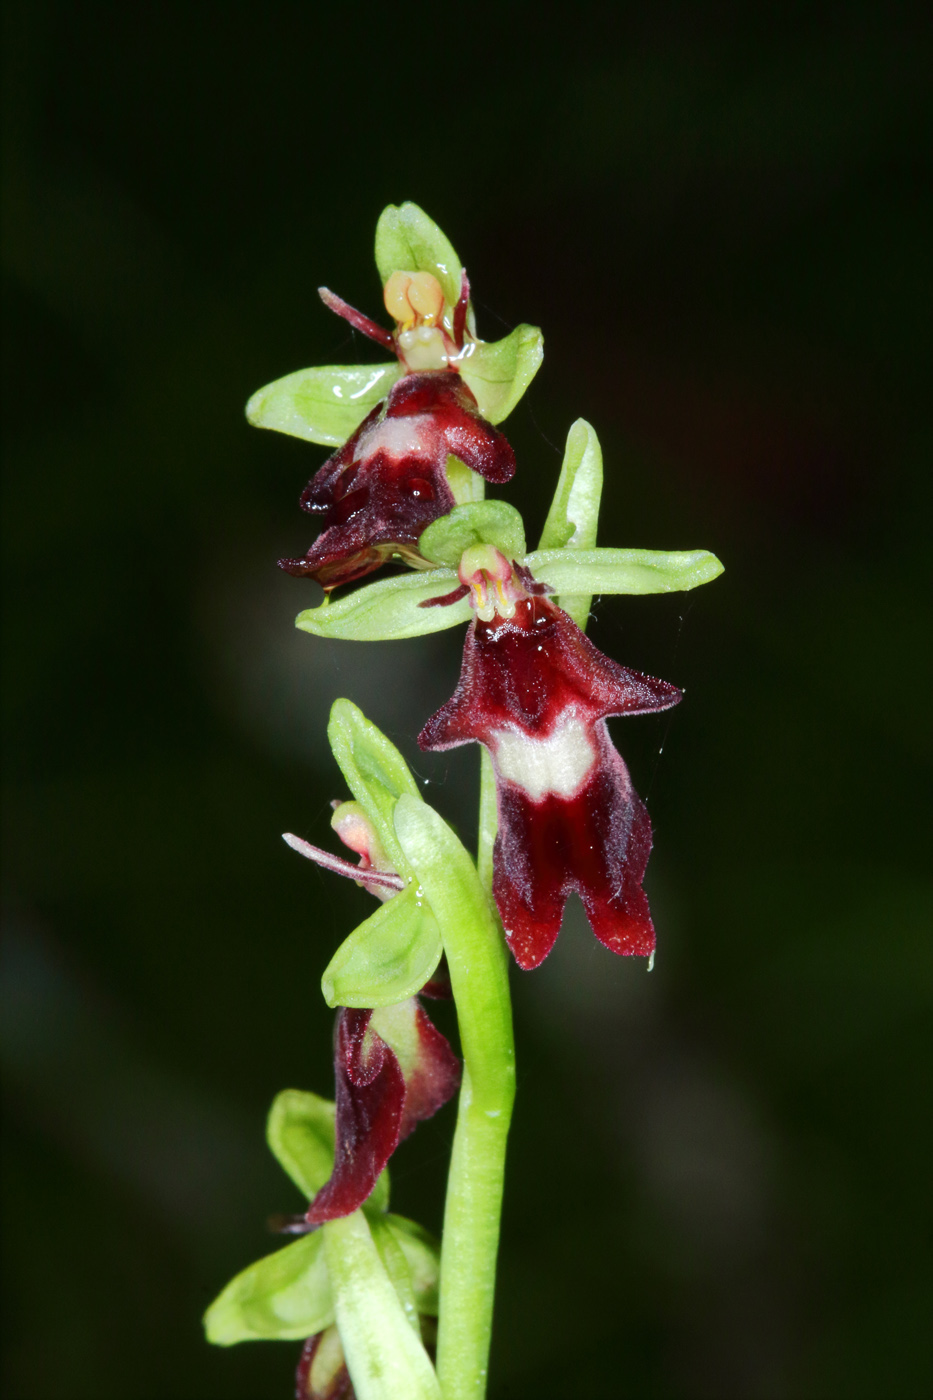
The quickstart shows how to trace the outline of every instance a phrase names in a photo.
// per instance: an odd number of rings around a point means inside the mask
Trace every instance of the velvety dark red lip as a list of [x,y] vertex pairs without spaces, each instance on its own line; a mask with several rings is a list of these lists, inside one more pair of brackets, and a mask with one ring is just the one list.
[[[460,681],[453,698],[426,723],[418,739],[422,749],[444,749],[473,741],[485,744],[491,755],[497,783],[498,833],[494,850],[494,894],[509,945],[522,968],[536,967],[553,947],[569,894],[579,893],[596,937],[618,954],[650,955],[656,939],[642,883],[652,842],[649,815],[632,787],[627,768],[609,738],[605,716],[659,711],[678,703],[682,693],[671,684],[625,668],[602,654],[555,603],[535,592],[520,599],[511,618],[474,619],[466,636]],[[542,745],[559,746],[570,725],[575,745],[551,785],[541,763]],[[497,750],[508,737],[509,758],[506,766]],[[523,776],[523,738],[527,776]]]
[[[371,573],[397,551],[412,553],[426,526],[451,511],[456,503],[445,473],[448,456],[453,456],[493,484],[508,481],[516,471],[514,455],[507,439],[480,415],[474,395],[457,374],[447,371],[407,374],[395,384],[384,402],[373,409],[346,444],[330,457],[303,491],[300,503],[308,513],[323,517],[324,530],[303,559],[281,559],[278,565],[292,575],[313,577],[328,590]],[[413,442],[408,453],[394,453],[379,442],[378,426],[412,419]]]

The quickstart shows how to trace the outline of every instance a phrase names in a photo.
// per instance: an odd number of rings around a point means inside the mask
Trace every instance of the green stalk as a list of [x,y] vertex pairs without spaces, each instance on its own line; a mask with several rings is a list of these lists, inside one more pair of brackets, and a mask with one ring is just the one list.
[[437,1377],[419,1338],[410,1324],[375,1243],[363,1212],[359,1209],[348,1216],[327,1222],[323,1227],[325,1257],[334,1300],[337,1325],[356,1395],[362,1400],[441,1400]]
[[[508,977],[508,953],[489,897],[467,852],[447,825],[430,807],[406,795],[399,799],[394,816],[397,834],[439,923],[448,960],[464,1059],[464,1071],[448,1185],[442,1245],[437,1371],[444,1400],[482,1400],[486,1392],[506,1147],[515,1089],[515,1065]],[[481,801],[480,859],[491,883],[491,841],[488,821],[490,803]]]

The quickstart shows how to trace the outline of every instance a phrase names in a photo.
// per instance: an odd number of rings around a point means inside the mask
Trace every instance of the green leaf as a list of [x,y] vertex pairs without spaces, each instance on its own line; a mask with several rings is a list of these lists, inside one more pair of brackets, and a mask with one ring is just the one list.
[[405,574],[364,586],[350,594],[303,612],[296,619],[296,626],[312,635],[354,641],[396,640],[440,631],[470,620],[471,610],[468,598],[447,606],[421,607],[422,602],[445,595],[458,586],[457,575],[447,569]]
[[335,757],[353,794],[369,818],[394,869],[404,876],[410,873],[397,839],[393,823],[393,813],[397,799],[403,793],[421,801],[417,786],[400,752],[382,732],[364,716],[357,706],[345,699],[338,699],[332,707],[328,730],[328,738]]
[[419,538],[419,552],[432,561],[456,571],[465,550],[477,544],[491,544],[510,560],[521,559],[526,551],[525,535],[522,517],[515,508],[500,500],[485,500],[480,502],[457,506],[447,515],[433,522]]
[[328,1268],[334,1295],[337,1324],[356,1396],[361,1400],[442,1400],[436,1374],[417,1334],[409,1323],[366,1220],[360,1211],[346,1217],[328,1222],[322,1227]]
[[[332,1175],[335,1152],[335,1104],[310,1092],[295,1090],[284,1090],[275,1097],[267,1122],[267,1143],[278,1161],[304,1196],[310,1201]],[[388,1208],[390,1186],[388,1168],[381,1174],[363,1209],[369,1213],[380,1214]]]
[[[603,474],[601,449],[595,432],[585,420],[578,418],[569,431],[560,477],[540,541],[539,550],[562,548],[589,550],[595,548]],[[590,593],[562,595],[558,601],[582,630],[586,629],[592,598]]]
[[335,1105],[313,1093],[296,1090],[284,1090],[276,1096],[269,1113],[266,1132],[268,1145],[280,1164],[304,1196],[310,1201],[332,1175],[335,1149]]
[[389,1214],[383,1217],[383,1223],[394,1235],[408,1262],[417,1308],[420,1313],[436,1317],[438,1308],[438,1291],[440,1271],[440,1242],[429,1232],[417,1223],[399,1215]]
[[520,400],[543,360],[543,337],[539,328],[523,324],[517,327],[506,337],[496,342],[468,341],[461,359],[457,361],[461,376],[476,398],[480,411],[491,423],[496,424],[504,420]]
[[444,233],[418,205],[407,202],[399,206],[387,206],[378,220],[375,239],[375,258],[383,286],[395,270],[430,272],[438,279],[449,307],[453,308],[460,298],[462,267],[458,256]]
[[673,552],[632,549],[628,550],[596,549],[576,551],[555,549],[537,551],[526,558],[525,563],[536,579],[551,584],[559,594],[640,594],[690,590],[713,579],[723,572],[723,567],[716,557],[704,550]]
[[403,371],[398,363],[381,365],[313,368],[294,372],[258,390],[250,399],[245,414],[252,425],[281,432],[323,445],[340,446],[349,438],[367,415],[387,394]]
[[343,942],[322,976],[322,992],[328,1006],[379,1007],[403,1001],[417,993],[430,978],[440,961],[442,946],[439,929],[432,913],[411,885],[384,903]]
[[259,1260],[237,1275],[210,1306],[204,1317],[207,1340],[216,1345],[227,1346],[246,1340],[303,1340],[318,1333],[334,1321],[335,1305],[324,1255],[324,1242],[320,1231],[304,1236],[274,1253]]

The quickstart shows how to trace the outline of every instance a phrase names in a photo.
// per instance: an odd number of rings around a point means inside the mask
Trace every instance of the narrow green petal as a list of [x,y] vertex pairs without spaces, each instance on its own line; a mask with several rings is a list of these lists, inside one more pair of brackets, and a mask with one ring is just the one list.
[[322,1234],[316,1232],[305,1236],[251,1265],[232,1280],[208,1309],[204,1317],[207,1340],[216,1345],[227,1346],[247,1340],[303,1340],[318,1333],[335,1321],[335,1306],[325,1259]]
[[375,257],[381,280],[384,285],[395,270],[431,272],[440,282],[447,305],[453,309],[460,297],[462,268],[459,258],[443,231],[415,203],[407,202],[399,206],[387,206],[378,220],[375,241]]
[[252,425],[281,432],[323,445],[340,446],[349,438],[367,415],[387,394],[402,372],[400,364],[311,368],[294,372],[263,387],[252,396],[247,404],[246,415]]
[[330,1007],[381,1007],[401,1002],[416,994],[430,978],[440,961],[442,946],[439,929],[431,911],[412,886],[385,902],[343,942],[322,976],[322,989],[325,1000]]
[[457,576],[448,569],[408,573],[363,586],[352,593],[299,614],[294,625],[312,635],[354,641],[396,640],[436,632],[470,620],[471,613],[468,599],[449,606],[420,607],[421,602],[442,596],[458,586]]
[[525,562],[536,578],[552,585],[560,595],[575,594],[640,594],[690,590],[715,578],[723,572],[723,566],[715,556],[704,550],[669,552],[645,550],[594,549],[581,551],[550,549],[538,551],[528,556]]
[[418,1312],[430,1316],[437,1316],[439,1278],[440,1272],[440,1242],[419,1224],[399,1215],[389,1214],[383,1217],[384,1225],[391,1230],[405,1255],[409,1266]]
[[419,552],[427,558],[455,571],[465,550],[477,544],[491,544],[510,560],[522,558],[526,551],[524,526],[521,515],[515,508],[500,500],[486,500],[456,507],[447,515],[432,523],[419,538]]
[[496,424],[504,420],[520,400],[543,360],[543,337],[539,328],[522,324],[501,340],[494,342],[477,341],[468,343],[462,359],[458,361],[461,376],[476,398],[480,411],[491,423]]
[[[539,550],[558,548],[588,550],[595,548],[603,476],[602,455],[597,435],[589,423],[578,418],[569,431],[560,477],[540,541]],[[563,594],[558,600],[560,605],[585,632],[593,597],[590,593]]]
[[348,1217],[328,1222],[321,1228],[335,1302],[336,1320],[357,1400],[442,1400],[435,1371],[420,1341],[406,1319],[403,1308],[374,1241],[367,1220],[359,1210]]

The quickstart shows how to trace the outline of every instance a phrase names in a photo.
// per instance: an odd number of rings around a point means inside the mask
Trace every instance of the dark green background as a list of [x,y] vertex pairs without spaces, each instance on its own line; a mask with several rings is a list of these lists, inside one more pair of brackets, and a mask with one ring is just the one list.
[[[289,1396],[294,1344],[207,1349],[198,1316],[231,1274],[271,1246],[265,1216],[301,1205],[262,1144],[265,1109],[284,1085],[331,1092],[330,1023],[317,980],[336,943],[370,910],[364,893],[317,872],[283,847],[283,829],[326,843],[329,798],[344,794],[322,733],[331,699],[349,695],[404,748],[440,809],[469,836],[475,754],[418,756],[412,735],[454,687],[460,638],[341,648],[293,632],[292,617],[316,592],[273,566],[312,540],[296,496],[326,452],[245,426],[241,408],[253,389],[299,366],[379,357],[318,304],[318,282],[378,315],[371,235],[383,204],[414,198],[447,230],[472,275],[481,334],[493,339],[522,319],[544,327],[546,364],[508,425],[520,468],[505,494],[539,531],[571,420],[582,414],[600,433],[608,472],[602,544],[715,550],[727,573],[695,596],[601,602],[592,635],[613,657],[687,687],[675,714],[613,723],[657,830],[648,882],[660,938],[655,972],[604,953],[576,910],[540,973],[514,976],[520,1079],[506,1202],[491,1395],[692,1400],[909,1400],[931,1382],[928,1128],[931,892],[928,872],[930,389],[929,31],[895,6],[568,6],[548,25],[531,5],[327,8],[308,3],[27,3],[7,8],[5,104],[6,541],[5,1394],[13,1400],[263,1400]],[[393,1162],[395,1208],[439,1227],[451,1108],[417,1132]]]

